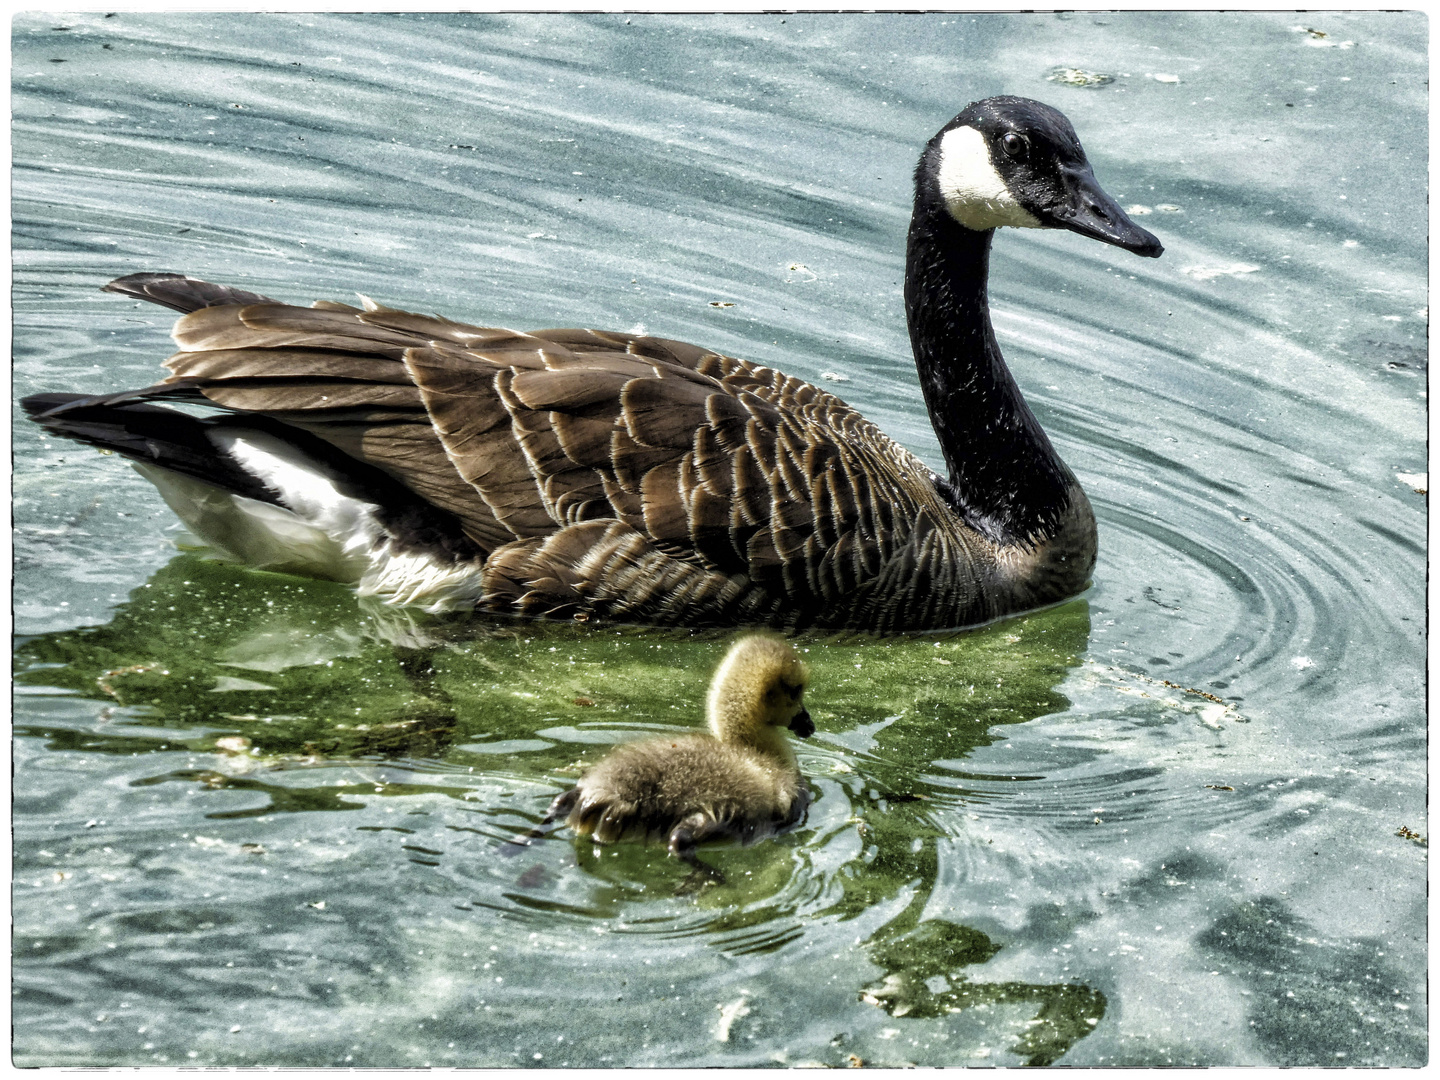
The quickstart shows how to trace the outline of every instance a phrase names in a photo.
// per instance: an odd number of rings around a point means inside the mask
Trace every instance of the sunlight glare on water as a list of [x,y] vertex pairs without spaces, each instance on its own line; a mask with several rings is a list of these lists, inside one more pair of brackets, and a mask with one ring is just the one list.
[[622,16],[108,14],[20,15],[13,24],[14,390],[112,392],[159,379],[172,313],[97,291],[113,276],[169,269],[302,303],[366,294],[385,304],[496,326],[640,328],[770,365],[834,391],[931,464],[940,460],[910,362],[901,284],[914,161],[928,137],[971,100],[1003,92],[1043,99],[1072,119],[1103,186],[1167,247],[1152,261],[1063,232],[1001,230],[989,288],[998,338],[1029,402],[1096,505],[1102,547],[1092,590],[1070,603],[962,634],[888,638],[804,636],[817,735],[796,748],[817,798],[804,825],[770,843],[707,852],[727,881],[694,897],[675,895],[685,870],[657,847],[600,850],[561,836],[504,859],[499,848],[616,740],[695,727],[725,635],[435,619],[361,603],[343,586],[245,570],[176,547],[177,525],[155,491],[123,463],[15,420],[14,1058],[18,1065],[695,1066],[787,1064],[1418,1065],[1428,1058],[1425,925],[1426,19],[1418,13]]

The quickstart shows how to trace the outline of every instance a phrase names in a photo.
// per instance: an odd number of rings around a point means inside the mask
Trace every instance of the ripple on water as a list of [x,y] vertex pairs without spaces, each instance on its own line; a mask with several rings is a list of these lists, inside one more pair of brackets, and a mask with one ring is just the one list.
[[[817,798],[802,826],[765,845],[708,852],[727,884],[677,897],[688,870],[657,847],[597,850],[562,833],[510,860],[497,852],[614,740],[694,725],[722,638],[436,622],[356,603],[346,590],[175,555],[163,503],[127,468],[16,427],[16,641],[15,897],[16,1061],[35,1064],[670,1065],[1053,1063],[1406,1063],[1423,1059],[1423,938],[1407,946],[1408,895],[1423,903],[1425,850],[1394,831],[1424,809],[1424,504],[1412,476],[1424,469],[1424,163],[1404,149],[1373,153],[1377,123],[1404,145],[1424,144],[1424,19],[1360,13],[1293,36],[1285,16],[1126,15],[613,17],[341,16],[277,15],[95,13],[15,22],[15,391],[131,389],[157,377],[170,317],[95,291],[118,273],[173,268],[301,302],[360,291],[394,305],[505,325],[645,326],[810,378],[843,373],[845,398],[934,465],[938,447],[915,397],[899,280],[914,151],[957,106],[956,57],[976,97],[997,72],[1067,109],[1116,197],[1151,208],[1167,257],[1147,261],[1058,232],[1004,230],[991,267],[997,332],[1036,413],[1091,495],[1102,529],[1095,588],[1080,602],[977,631],[921,641],[809,638],[817,735],[798,750]],[[1141,40],[1173,58],[1213,44],[1182,86],[1223,83],[1235,92],[1194,106],[1243,141],[1209,147],[1155,79],[1044,81],[1089,44],[1120,58]],[[1272,108],[1259,64],[1315,88],[1310,109]],[[1382,47],[1315,50],[1316,32]],[[910,58],[901,95],[887,54]],[[536,1015],[567,1041],[534,1041]]]

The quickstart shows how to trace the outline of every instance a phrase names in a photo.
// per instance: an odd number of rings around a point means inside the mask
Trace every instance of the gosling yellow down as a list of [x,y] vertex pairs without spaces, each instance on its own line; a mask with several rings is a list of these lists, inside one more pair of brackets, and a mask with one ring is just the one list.
[[757,634],[744,637],[734,644],[716,670],[706,702],[710,732],[654,738],[619,746],[583,775],[575,787],[554,799],[544,823],[564,818],[567,826],[601,844],[666,837],[669,851],[713,880],[724,880],[718,872],[695,859],[696,844],[728,838],[748,844],[798,823],[811,799],[785,730],[805,739],[816,730],[803,701],[809,669],[789,644],[771,635]]

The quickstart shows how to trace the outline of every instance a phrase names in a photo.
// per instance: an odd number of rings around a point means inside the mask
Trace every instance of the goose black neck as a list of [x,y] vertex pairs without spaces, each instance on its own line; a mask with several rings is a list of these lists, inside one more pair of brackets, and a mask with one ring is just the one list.
[[926,402],[950,474],[938,487],[955,510],[971,525],[1000,543],[1024,542],[1051,535],[1068,503],[1073,474],[1061,461],[1020,392],[1003,359],[988,315],[987,276],[993,230],[977,231],[961,226],[942,205],[919,197],[907,240],[906,309],[913,350]]

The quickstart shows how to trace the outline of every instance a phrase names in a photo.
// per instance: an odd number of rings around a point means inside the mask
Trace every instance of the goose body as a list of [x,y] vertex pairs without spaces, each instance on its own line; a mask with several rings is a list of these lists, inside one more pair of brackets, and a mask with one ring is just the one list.
[[[308,309],[174,274],[131,274],[105,288],[180,310],[167,380],[143,390],[111,395],[39,394],[23,404],[50,431],[128,455],[192,530],[217,549],[251,565],[347,581],[396,603],[548,617],[691,625],[768,624],[891,631],[965,626],[1070,596],[1084,588],[1095,561],[1095,520],[1081,487],[1053,449],[1005,367],[990,324],[986,291],[990,243],[997,226],[1067,228],[1151,257],[1162,248],[1098,188],[1071,126],[1059,112],[1023,98],[994,98],[971,105],[932,139],[919,163],[905,277],[907,314],[921,385],[949,470],[943,479],[834,395],[775,370],[678,341],[593,330],[521,331],[475,326],[384,307],[319,301]],[[166,402],[211,405],[218,414],[201,418],[163,407]]]
[[804,663],[787,643],[766,635],[744,637],[729,650],[714,676],[707,702],[708,733],[650,739],[618,746],[553,803],[544,821],[564,820],[569,827],[601,844],[664,838],[671,853],[693,863],[696,844],[726,838],[748,844],[795,824],[803,817],[811,797],[785,733],[787,729],[807,738],[815,729],[802,701],[809,674]]

